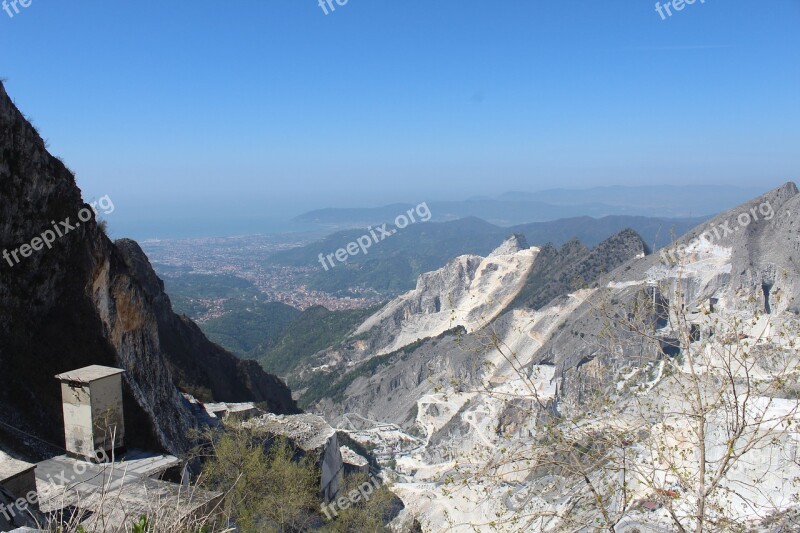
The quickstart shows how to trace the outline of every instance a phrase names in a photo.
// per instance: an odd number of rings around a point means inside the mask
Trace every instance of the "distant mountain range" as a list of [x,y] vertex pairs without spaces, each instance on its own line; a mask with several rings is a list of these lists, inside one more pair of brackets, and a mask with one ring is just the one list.
[[274,263],[295,266],[317,266],[321,269],[311,277],[310,288],[337,294],[345,294],[354,289],[371,290],[381,295],[391,296],[412,288],[421,273],[438,269],[455,257],[466,254],[486,256],[511,234],[522,234],[532,246],[551,243],[557,247],[574,239],[592,247],[624,229],[630,228],[639,234],[649,248],[658,249],[703,221],[708,217],[674,219],[616,215],[601,218],[581,217],[503,227],[472,217],[444,223],[419,223],[410,226],[372,247],[367,255],[353,255],[347,262],[325,271],[320,267],[319,254],[328,254],[344,247],[365,233],[363,228],[339,231],[318,242],[272,255],[269,260]]
[[[433,221],[450,221],[467,217],[477,217],[501,226],[506,226],[583,216],[600,217],[619,215],[679,218],[710,216],[739,204],[758,194],[758,190],[723,186],[646,186],[636,187],[614,186],[578,190],[554,189],[537,192],[507,192],[495,198],[485,197],[476,197],[461,201],[428,201]],[[293,219],[296,223],[333,225],[347,227],[389,222],[413,207],[411,204],[398,203],[374,208],[331,208],[314,210],[303,214]]]
[[509,192],[499,196],[498,200],[510,202],[535,201],[564,206],[571,206],[596,203],[612,207],[620,206],[645,210],[653,216],[664,216],[661,211],[671,212],[675,216],[697,216],[716,213],[730,208],[759,194],[764,191],[756,187],[742,188],[724,186],[704,185],[678,186],[668,185],[654,185],[650,186],[609,186],[584,189],[568,189],[556,188],[532,193],[520,192]]

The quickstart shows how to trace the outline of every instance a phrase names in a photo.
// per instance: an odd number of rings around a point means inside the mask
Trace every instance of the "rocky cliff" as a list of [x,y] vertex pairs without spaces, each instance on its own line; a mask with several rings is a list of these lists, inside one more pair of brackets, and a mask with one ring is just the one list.
[[94,363],[125,368],[124,388],[128,445],[163,449],[178,454],[188,447],[187,432],[194,422],[176,386],[210,400],[265,402],[269,409],[282,414],[298,411],[285,384],[262,371],[255,363],[241,361],[208,340],[188,318],[176,316],[159,280],[138,245],[129,240],[111,242],[93,216],[87,220],[90,206],[83,202],[72,172],[58,159],[49,154],[42,139],[0,86],[0,252],[6,251],[0,263],[0,371],[4,382],[0,390],[0,442],[34,456],[51,452],[63,443],[60,392],[53,375]]
[[[800,313],[800,221],[800,195],[794,183],[789,183],[700,225],[662,251],[651,255],[637,235],[625,231],[590,251],[575,241],[560,248],[541,246],[531,266],[508,277],[515,289],[513,302],[495,318],[463,335],[410,343],[414,336],[403,336],[406,325],[436,314],[420,292],[394,301],[375,315],[382,320],[361,329],[362,335],[351,343],[372,346],[373,338],[392,340],[397,351],[349,371],[358,378],[342,382],[338,396],[320,402],[314,407],[345,428],[359,443],[372,445],[399,477],[394,490],[431,530],[473,531],[467,524],[494,522],[506,524],[498,530],[560,530],[556,519],[546,527],[514,522],[521,516],[583,517],[580,483],[551,471],[534,474],[525,453],[508,462],[509,450],[523,450],[543,436],[537,422],[544,412],[554,412],[558,420],[579,421],[592,433],[625,427],[636,437],[622,443],[636,449],[635,463],[646,464],[647,450],[658,449],[673,425],[660,422],[658,408],[646,412],[648,417],[622,423],[632,406],[668,405],[668,412],[679,412],[690,401],[675,383],[687,378],[685,349],[702,355],[707,369],[721,356],[752,347],[758,357],[743,356],[750,365],[758,365],[753,382],[768,389],[775,378],[777,393],[755,397],[756,410],[766,405],[783,414],[797,407],[797,317]],[[796,420],[792,420],[726,478],[725,496],[741,482],[741,496],[719,503],[726,513],[752,521],[792,508],[796,489],[783,479],[796,479]],[[632,508],[618,526],[656,523],[655,531],[667,531],[668,515]],[[730,449],[725,432],[730,423],[709,421],[708,449]],[[436,294],[459,293],[462,278],[431,275],[426,280],[437,279]],[[489,472],[489,464],[506,466],[503,482],[468,477],[463,471]],[[676,505],[691,508],[690,490],[677,482]],[[641,482],[636,495],[644,500],[663,486]],[[610,481],[606,471],[586,470],[599,485]],[[740,368],[732,378],[734,394],[743,384]],[[630,329],[628,321],[641,318],[648,330]],[[708,388],[717,395],[720,380],[713,377]],[[779,355],[785,355],[790,364],[781,367]],[[776,372],[788,367],[787,379]],[[435,286],[421,278],[421,287]],[[597,517],[586,511],[587,523]],[[449,490],[448,478],[458,490]],[[789,462],[772,462],[785,456]],[[754,430],[753,438],[764,438]]]
[[419,340],[439,335],[459,325],[470,332],[490,322],[511,303],[520,291],[537,256],[540,248],[530,248],[522,235],[512,235],[495,250],[485,258],[472,255],[460,256],[438,270],[420,275],[415,289],[395,299],[366,320],[356,331],[356,335],[368,334],[379,341],[372,349],[378,354],[386,354]]
[[[444,402],[436,401],[421,409],[421,401],[437,388],[453,383],[478,384],[486,372],[487,337],[494,335],[509,342],[518,351],[530,352],[541,346],[541,340],[558,322],[539,310],[557,298],[567,298],[566,303],[555,305],[561,312],[573,308],[579,300],[566,297],[569,293],[591,286],[604,275],[631,259],[644,256],[646,247],[639,236],[631,230],[624,230],[591,249],[574,240],[559,248],[549,245],[531,249],[520,236],[511,236],[487,257],[461,256],[437,271],[421,276],[416,289],[392,301],[363,323],[357,331],[358,337],[335,350],[323,353],[327,358],[318,362],[336,368],[346,367],[336,390],[348,385],[337,397],[323,399],[314,408],[339,424],[347,413],[398,425],[404,430],[417,433],[423,430],[438,431],[441,427],[416,420],[420,413],[435,412],[446,422],[449,411]],[[378,357],[373,356],[389,344],[396,350]],[[346,424],[356,423],[348,417]]]
[[696,228],[657,253],[639,259],[605,277],[600,288],[570,315],[568,326],[552,335],[537,353],[536,359],[556,365],[565,385],[564,395],[574,392],[585,376],[581,369],[585,363],[600,358],[612,365],[626,362],[653,350],[645,344],[625,344],[613,358],[604,348],[603,338],[607,333],[607,321],[598,309],[630,307],[644,290],[652,299],[654,289],[657,297],[667,302],[671,296],[656,287],[680,283],[690,304],[701,308],[713,300],[716,307],[735,312],[756,308],[768,314],[797,314],[799,310],[800,286],[797,282],[800,253],[800,231],[798,219],[794,214],[800,212],[800,196],[794,183],[789,183],[727,212]]

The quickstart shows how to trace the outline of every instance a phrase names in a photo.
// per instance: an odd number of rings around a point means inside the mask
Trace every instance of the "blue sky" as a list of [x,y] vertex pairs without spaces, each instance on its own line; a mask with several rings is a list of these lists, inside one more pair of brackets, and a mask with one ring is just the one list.
[[188,217],[248,216],[254,209],[280,216],[313,207],[408,202],[547,188],[623,184],[710,184],[769,187],[797,178],[800,167],[800,0],[705,0],[662,20],[651,1],[411,0],[351,0],[326,16],[315,0],[172,0],[165,2],[34,0],[12,18],[0,10],[0,72],[12,97],[74,171],[87,199],[107,194],[131,216],[180,223]]

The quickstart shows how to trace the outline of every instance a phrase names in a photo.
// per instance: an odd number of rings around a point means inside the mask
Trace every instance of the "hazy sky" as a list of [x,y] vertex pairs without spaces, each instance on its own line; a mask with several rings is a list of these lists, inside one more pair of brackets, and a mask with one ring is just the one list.
[[34,0],[12,17],[0,10],[0,76],[7,78],[7,91],[76,174],[87,198],[109,194],[127,217],[173,219],[177,225],[187,216],[232,217],[259,210],[279,215],[312,207],[409,202],[543,188],[646,183],[764,185],[765,189],[800,176],[800,0],[700,0],[663,21],[652,1],[502,0],[350,0],[327,16],[314,0],[172,0],[161,2],[90,0]]

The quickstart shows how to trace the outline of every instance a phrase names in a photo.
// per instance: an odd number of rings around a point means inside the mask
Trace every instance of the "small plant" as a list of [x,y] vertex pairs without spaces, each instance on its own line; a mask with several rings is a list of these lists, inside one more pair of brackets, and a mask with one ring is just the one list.
[[146,516],[141,516],[138,521],[133,524],[132,529],[132,533],[151,533],[152,529],[148,524],[148,520]]

